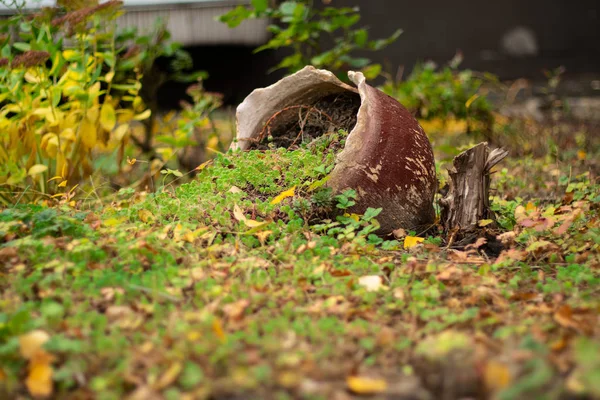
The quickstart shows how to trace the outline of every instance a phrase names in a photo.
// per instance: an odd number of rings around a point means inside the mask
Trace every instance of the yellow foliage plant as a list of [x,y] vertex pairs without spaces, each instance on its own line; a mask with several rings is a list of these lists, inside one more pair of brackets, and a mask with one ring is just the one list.
[[43,11],[34,15],[18,15],[7,20],[2,28],[12,34],[0,36],[0,202],[7,205],[22,201],[34,201],[43,197],[69,197],[77,185],[93,174],[95,157],[108,152],[118,152],[119,165],[123,157],[133,121],[148,118],[150,114],[140,97],[140,74],[123,82],[115,82],[115,74],[119,72],[119,50],[115,45],[115,18],[120,15],[121,2],[112,1],[71,11],[59,8]]

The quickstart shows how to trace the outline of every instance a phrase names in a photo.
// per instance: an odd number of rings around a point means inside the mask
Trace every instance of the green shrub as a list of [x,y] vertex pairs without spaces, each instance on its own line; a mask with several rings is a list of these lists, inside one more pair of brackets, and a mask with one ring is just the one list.
[[[42,197],[73,197],[77,186],[95,173],[107,173],[107,169],[99,170],[100,161],[110,164],[110,174],[124,174],[124,159],[140,152],[160,156],[159,170],[180,149],[195,142],[190,139],[195,126],[206,118],[207,113],[220,105],[216,100],[204,108],[203,90],[194,95],[193,118],[189,115],[172,137],[156,140],[155,120],[158,109],[155,99],[158,87],[167,80],[193,81],[204,78],[203,72],[188,73],[192,65],[191,57],[176,43],[169,42],[170,36],[163,23],[158,23],[152,33],[142,36],[134,30],[117,33],[116,18],[122,14],[121,2],[113,1],[91,6],[75,1],[58,2],[62,7],[46,9],[28,15],[21,12],[23,1],[4,3],[17,8],[18,14],[0,22],[0,95],[0,202],[4,204],[33,201]],[[172,61],[171,72],[162,72],[153,66],[159,57],[170,57]],[[146,125],[145,136],[135,131],[141,123]],[[139,148],[136,153],[129,145],[130,141]],[[160,153],[155,146],[162,146]]]
[[433,62],[417,64],[406,80],[398,81],[388,78],[382,89],[387,94],[397,99],[420,119],[429,120],[438,118],[463,120],[482,123],[484,129],[490,129],[493,123],[492,105],[488,99],[482,92],[483,83],[497,83],[497,77],[491,74],[479,74],[470,70],[459,70],[458,67],[463,59],[459,53],[448,65],[440,69]]
[[[273,69],[286,69],[290,74],[308,65],[331,70],[341,78],[347,80],[344,72],[349,69],[362,69],[367,78],[375,78],[381,71],[381,65],[372,64],[370,59],[353,55],[358,51],[367,50],[374,51],[381,50],[399,37],[401,30],[397,30],[388,39],[370,40],[368,30],[364,28],[357,28],[356,24],[361,20],[358,7],[326,7],[322,9],[314,6],[313,0],[284,1],[277,7],[269,7],[269,0],[252,0],[250,6],[240,6],[219,18],[230,27],[235,27],[245,20],[253,18],[268,18],[274,23],[267,28],[273,35],[272,39],[266,44],[256,49],[256,52],[271,49],[287,48],[293,53],[285,58]],[[329,41],[333,45],[326,50],[321,47]]]

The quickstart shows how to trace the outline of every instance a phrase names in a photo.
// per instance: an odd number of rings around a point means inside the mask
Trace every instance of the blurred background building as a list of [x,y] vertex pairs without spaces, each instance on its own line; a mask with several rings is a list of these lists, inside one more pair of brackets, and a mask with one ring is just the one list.
[[[464,58],[461,67],[494,73],[502,79],[526,78],[535,81],[544,79],[543,70],[565,66],[566,90],[586,94],[599,92],[588,83],[600,74],[600,2],[596,0],[515,0],[493,1],[458,0],[453,2],[437,0],[419,2],[398,0],[329,0],[329,4],[337,6],[359,6],[362,14],[361,24],[368,27],[373,38],[385,37],[400,27],[404,32],[396,42],[381,52],[368,55],[375,62],[381,63],[389,74],[407,74],[416,62],[431,60],[440,64],[448,62],[459,50]],[[269,22],[264,20],[248,20],[233,30],[215,19],[239,4],[247,4],[250,0],[124,0],[127,13],[118,22],[123,27],[136,26],[142,31],[150,30],[158,16],[166,20],[173,39],[184,44],[194,58],[195,68],[208,71],[210,78],[205,84],[207,89],[224,93],[226,101],[233,104],[241,100],[250,90],[276,81],[282,75],[266,73],[282,57],[282,53],[274,52],[253,53],[253,49],[268,40],[267,26]],[[27,8],[55,5],[55,0],[26,0]],[[183,88],[173,85],[166,89],[166,100],[177,98]],[[10,10],[0,4],[0,14],[10,14]]]

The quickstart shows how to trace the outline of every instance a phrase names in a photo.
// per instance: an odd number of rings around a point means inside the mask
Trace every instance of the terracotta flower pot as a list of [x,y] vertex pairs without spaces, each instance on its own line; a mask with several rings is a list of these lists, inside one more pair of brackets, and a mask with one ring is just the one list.
[[[266,123],[271,124],[273,116],[285,109],[302,106],[310,107],[323,100],[339,94],[359,96],[360,102],[355,125],[347,137],[345,147],[338,153],[334,169],[327,184],[338,194],[351,187],[358,193],[358,199],[350,212],[363,213],[369,207],[384,208],[378,219],[381,224],[381,234],[387,234],[398,228],[422,230],[434,223],[433,199],[437,184],[433,154],[430,142],[415,118],[399,102],[367,84],[362,73],[350,72],[349,77],[357,89],[340,81],[329,71],[308,67],[266,88],[254,90],[237,109],[237,136],[231,148],[245,150],[251,148],[252,144],[264,138]],[[299,118],[296,112],[278,119],[277,124],[286,124],[290,118]]]

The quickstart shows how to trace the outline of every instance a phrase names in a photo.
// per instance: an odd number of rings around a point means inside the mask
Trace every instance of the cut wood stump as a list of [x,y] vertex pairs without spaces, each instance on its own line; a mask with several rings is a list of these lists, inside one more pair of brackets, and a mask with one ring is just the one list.
[[460,236],[477,229],[480,220],[494,219],[494,215],[489,206],[490,170],[508,155],[507,151],[499,148],[493,150],[489,149],[487,142],[483,142],[455,157],[453,161],[453,166],[449,171],[450,181],[449,190],[446,196],[440,200],[441,212],[441,220],[446,234],[451,233],[453,237]]

